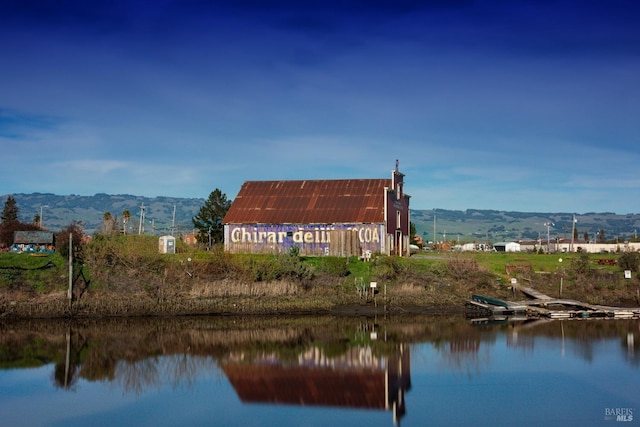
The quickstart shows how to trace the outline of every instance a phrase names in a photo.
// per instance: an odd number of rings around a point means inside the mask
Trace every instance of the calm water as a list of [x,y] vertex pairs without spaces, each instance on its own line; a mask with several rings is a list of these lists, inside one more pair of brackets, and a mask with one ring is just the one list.
[[284,318],[198,318],[183,319],[119,320],[96,322],[36,322],[0,323],[0,425],[7,426],[349,426],[458,426],[640,425],[640,321],[631,320],[508,321],[490,324],[472,322],[462,317],[352,318],[320,317]]

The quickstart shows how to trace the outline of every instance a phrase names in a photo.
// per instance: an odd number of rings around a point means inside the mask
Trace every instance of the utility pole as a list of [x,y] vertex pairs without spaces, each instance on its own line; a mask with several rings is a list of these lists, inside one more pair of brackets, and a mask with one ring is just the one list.
[[436,225],[436,209],[434,208],[433,226],[434,230],[433,229],[434,241],[434,249],[436,249],[437,242]]
[[143,234],[144,232],[145,211],[145,207],[143,202],[140,208],[140,214],[139,231],[139,235]]
[[67,296],[70,307],[72,303],[73,274],[73,235],[71,232],[69,235],[69,241],[68,264],[68,272],[69,276]]
[[577,221],[575,217],[575,214],[573,214],[572,224],[571,243],[570,248],[570,252],[573,252],[574,239],[575,231],[575,225]]
[[43,227],[43,208],[47,208],[50,206],[46,205],[42,205],[40,208],[39,226],[41,230]]
[[174,204],[173,214],[172,221],[171,232],[171,236],[174,236],[175,228],[175,223],[176,209],[176,205]]
[[555,225],[551,222],[545,222],[544,225],[545,226],[547,227],[547,254],[550,253],[550,226],[554,226]]

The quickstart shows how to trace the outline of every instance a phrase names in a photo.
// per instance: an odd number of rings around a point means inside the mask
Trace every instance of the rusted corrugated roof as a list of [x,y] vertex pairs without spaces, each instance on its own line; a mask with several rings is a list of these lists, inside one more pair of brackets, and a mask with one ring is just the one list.
[[391,186],[391,179],[345,179],[343,180],[306,180],[284,181],[247,181],[243,185],[224,219],[223,223],[240,224],[321,224],[344,223],[380,223],[384,221],[384,188]]
[[272,403],[302,405],[310,405],[385,410],[387,406],[385,371],[381,369],[355,368],[348,369],[332,368],[316,368],[300,366],[258,365],[242,363],[223,364],[223,369],[229,381],[242,401],[254,403]]

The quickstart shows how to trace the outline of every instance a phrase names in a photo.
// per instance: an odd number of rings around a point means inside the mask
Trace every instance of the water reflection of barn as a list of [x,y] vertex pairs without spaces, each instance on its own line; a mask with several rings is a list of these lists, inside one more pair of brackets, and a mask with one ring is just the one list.
[[222,365],[223,370],[241,400],[246,403],[262,403],[335,407],[392,411],[395,424],[405,413],[405,392],[411,388],[410,371],[410,354],[408,345],[399,344],[391,355],[381,357],[373,355],[370,347],[356,347],[339,357],[327,357],[322,349],[315,347],[300,356],[296,363],[281,361],[271,355],[256,358],[247,363],[244,353],[231,355]]

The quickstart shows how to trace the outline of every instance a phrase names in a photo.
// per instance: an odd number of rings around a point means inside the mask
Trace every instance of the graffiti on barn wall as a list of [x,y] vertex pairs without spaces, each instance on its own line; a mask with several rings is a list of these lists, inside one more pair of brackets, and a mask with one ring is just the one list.
[[[225,225],[225,246],[232,252],[244,251],[257,252],[281,252],[297,246],[305,254],[327,255],[336,253],[336,245],[345,243],[343,237],[347,235],[354,236],[359,251],[381,252],[384,247],[383,224],[343,224],[321,225],[303,225],[288,224],[284,225]],[[339,235],[341,241],[335,241]]]

